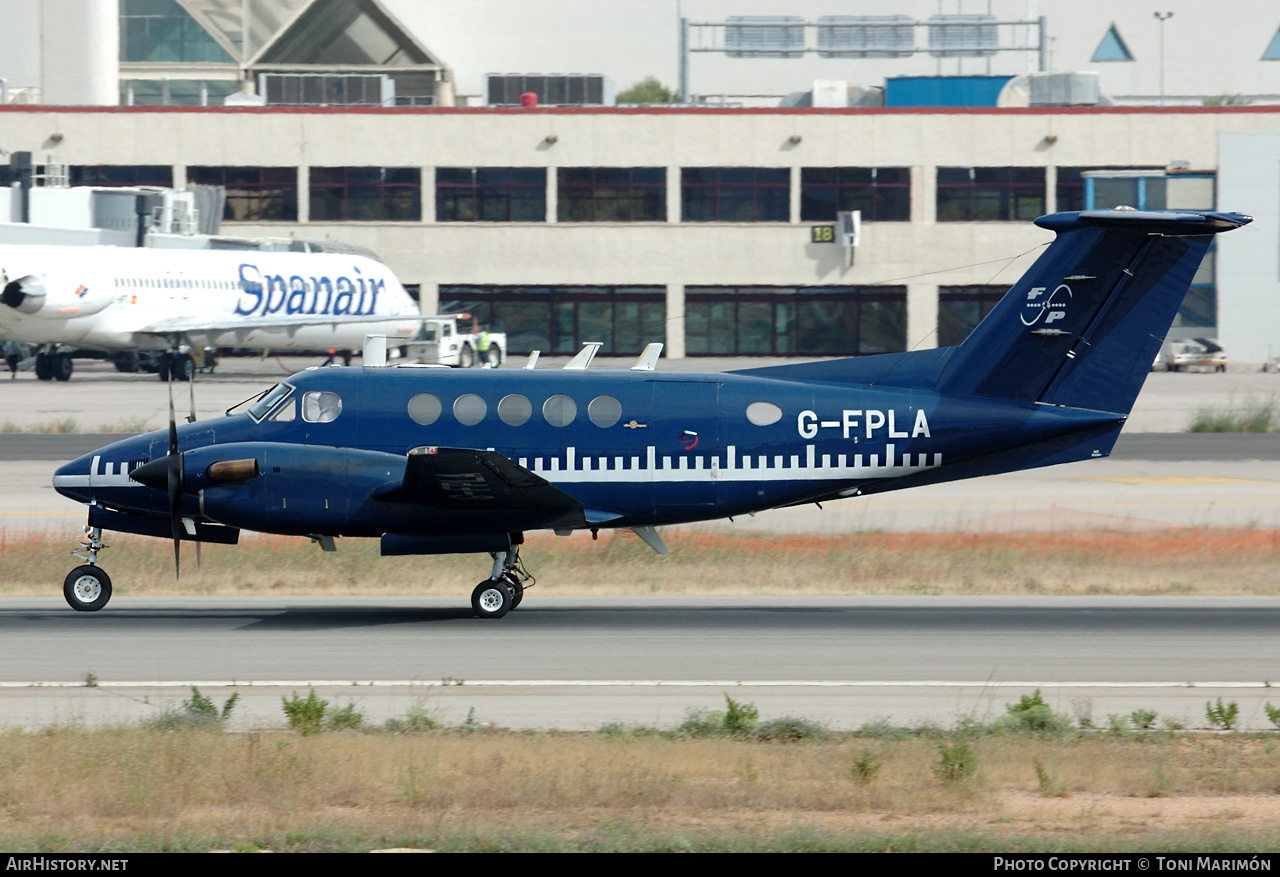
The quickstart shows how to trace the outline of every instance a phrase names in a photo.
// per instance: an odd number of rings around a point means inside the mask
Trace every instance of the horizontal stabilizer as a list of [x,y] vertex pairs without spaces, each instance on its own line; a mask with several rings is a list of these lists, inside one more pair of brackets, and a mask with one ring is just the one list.
[[1208,212],[1111,210],[1055,214],[1035,220],[1037,225],[1057,232],[1057,238],[947,361],[933,389],[945,395],[982,396],[1122,413],[1128,413],[1214,235],[1247,224],[1252,218],[1238,214]]

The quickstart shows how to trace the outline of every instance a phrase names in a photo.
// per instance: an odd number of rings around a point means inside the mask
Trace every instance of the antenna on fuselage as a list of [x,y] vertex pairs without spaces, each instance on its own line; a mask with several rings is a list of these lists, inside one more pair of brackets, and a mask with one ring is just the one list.
[[635,371],[654,371],[664,345],[658,341],[647,345],[631,369]]
[[387,365],[387,335],[365,335],[363,347],[362,356],[363,365],[367,367],[382,367]]
[[523,367],[524,370],[534,370],[540,354],[540,350],[533,350],[529,355],[527,362]]
[[585,342],[582,349],[562,368],[565,370],[587,370],[599,349],[603,346],[603,342]]

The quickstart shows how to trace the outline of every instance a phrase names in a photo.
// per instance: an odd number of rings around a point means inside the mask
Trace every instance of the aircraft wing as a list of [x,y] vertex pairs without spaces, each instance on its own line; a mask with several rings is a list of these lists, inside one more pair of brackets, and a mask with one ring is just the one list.
[[[389,323],[415,323],[436,317],[424,314],[380,315],[318,315],[297,314],[280,316],[213,319],[196,316],[188,316],[165,319],[134,330],[137,334],[148,334],[164,336],[193,333],[247,332],[257,330],[285,330],[321,326],[333,326],[345,324]],[[446,315],[450,318],[456,315]]]
[[374,491],[373,498],[383,501],[421,504],[443,509],[508,511],[529,510],[583,514],[582,504],[537,475],[496,452],[454,448],[418,447],[409,452],[403,480],[399,483],[390,482]]

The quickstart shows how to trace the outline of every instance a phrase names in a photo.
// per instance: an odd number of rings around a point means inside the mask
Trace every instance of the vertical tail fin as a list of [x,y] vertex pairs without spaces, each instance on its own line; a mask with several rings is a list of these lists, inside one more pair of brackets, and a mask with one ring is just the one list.
[[1059,236],[956,351],[940,375],[934,389],[945,394],[986,396],[1123,413],[1130,409],[1214,234],[1247,224],[1253,218],[1233,213],[1176,211],[1159,212],[1117,210],[1054,214],[1036,219],[1036,225],[1055,231]]

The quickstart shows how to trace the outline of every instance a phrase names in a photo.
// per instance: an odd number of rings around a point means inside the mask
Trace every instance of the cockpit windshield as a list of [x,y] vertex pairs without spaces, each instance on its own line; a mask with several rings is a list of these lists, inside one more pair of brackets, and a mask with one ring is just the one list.
[[248,414],[256,422],[261,422],[281,401],[289,396],[294,390],[294,386],[286,382],[281,382],[276,385],[266,392],[253,404],[248,409]]

